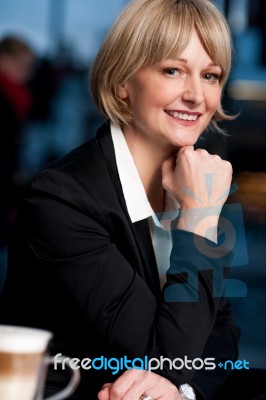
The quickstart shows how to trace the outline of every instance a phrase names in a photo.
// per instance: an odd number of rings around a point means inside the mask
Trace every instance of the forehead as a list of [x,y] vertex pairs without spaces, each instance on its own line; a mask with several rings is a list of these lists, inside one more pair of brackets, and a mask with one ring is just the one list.
[[213,62],[212,58],[207,52],[203,43],[195,29],[193,29],[192,33],[185,47],[181,53],[180,54],[179,59],[183,59],[187,57],[194,58],[200,57],[199,62],[203,57],[205,60],[209,60],[209,62]]
[[194,62],[199,65],[204,63],[204,66],[220,66],[219,62],[213,59],[213,58],[207,51],[199,36],[195,30],[194,30],[188,42],[184,48],[181,52],[174,52],[167,57],[163,58],[154,64],[164,64],[170,62],[181,62],[185,64],[192,62]]
[[[218,65],[223,65],[224,63],[225,55],[228,49],[226,48],[225,43],[219,43],[222,41],[210,32],[204,32],[204,36],[198,33],[197,27],[192,26],[190,29],[186,29],[177,34],[175,30],[169,30],[156,41],[154,41],[152,50],[146,60],[147,64],[145,65],[151,65],[154,63],[159,62],[165,59],[176,59],[181,57],[189,52],[200,53],[205,56]],[[222,46],[223,50],[220,50]]]

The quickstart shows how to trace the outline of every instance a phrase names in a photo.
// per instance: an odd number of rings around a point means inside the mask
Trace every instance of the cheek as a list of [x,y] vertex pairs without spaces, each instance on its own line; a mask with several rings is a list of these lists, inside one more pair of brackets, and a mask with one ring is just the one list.
[[129,101],[132,108],[132,109],[137,111],[138,113],[145,110],[151,110],[151,109],[156,102],[156,96],[153,90],[144,90],[140,86],[139,90],[137,87],[135,91],[129,95]]
[[207,96],[206,101],[208,109],[212,112],[215,112],[219,106],[220,105],[221,97],[221,90],[219,87],[218,89],[214,91],[210,91]]

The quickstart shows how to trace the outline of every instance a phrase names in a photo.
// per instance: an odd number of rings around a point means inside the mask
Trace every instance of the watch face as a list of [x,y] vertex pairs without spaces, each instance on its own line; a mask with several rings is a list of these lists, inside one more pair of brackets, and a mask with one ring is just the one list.
[[196,398],[194,390],[189,384],[184,384],[179,387],[179,388],[181,396],[186,400],[196,400]]

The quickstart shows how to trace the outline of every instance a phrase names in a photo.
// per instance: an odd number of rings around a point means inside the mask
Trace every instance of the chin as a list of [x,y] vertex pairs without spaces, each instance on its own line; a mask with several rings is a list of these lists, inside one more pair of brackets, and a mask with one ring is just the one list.
[[175,143],[173,143],[176,147],[181,148],[179,147],[190,146],[194,146],[197,141],[199,136],[197,136],[197,137],[189,139],[187,138],[176,140]]
[[169,138],[172,141],[177,145],[181,146],[185,146],[194,145],[197,141],[201,133],[197,131],[191,131],[184,129],[181,133],[180,130],[173,135],[170,135]]

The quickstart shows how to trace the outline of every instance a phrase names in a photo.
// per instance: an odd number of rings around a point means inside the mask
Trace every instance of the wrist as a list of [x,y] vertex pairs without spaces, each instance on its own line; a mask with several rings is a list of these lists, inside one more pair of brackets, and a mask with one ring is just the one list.
[[181,210],[177,224],[177,229],[185,230],[206,238],[216,243],[217,243],[217,234],[218,226],[220,211],[221,211],[220,207],[209,207],[207,208],[203,208],[189,209]]

